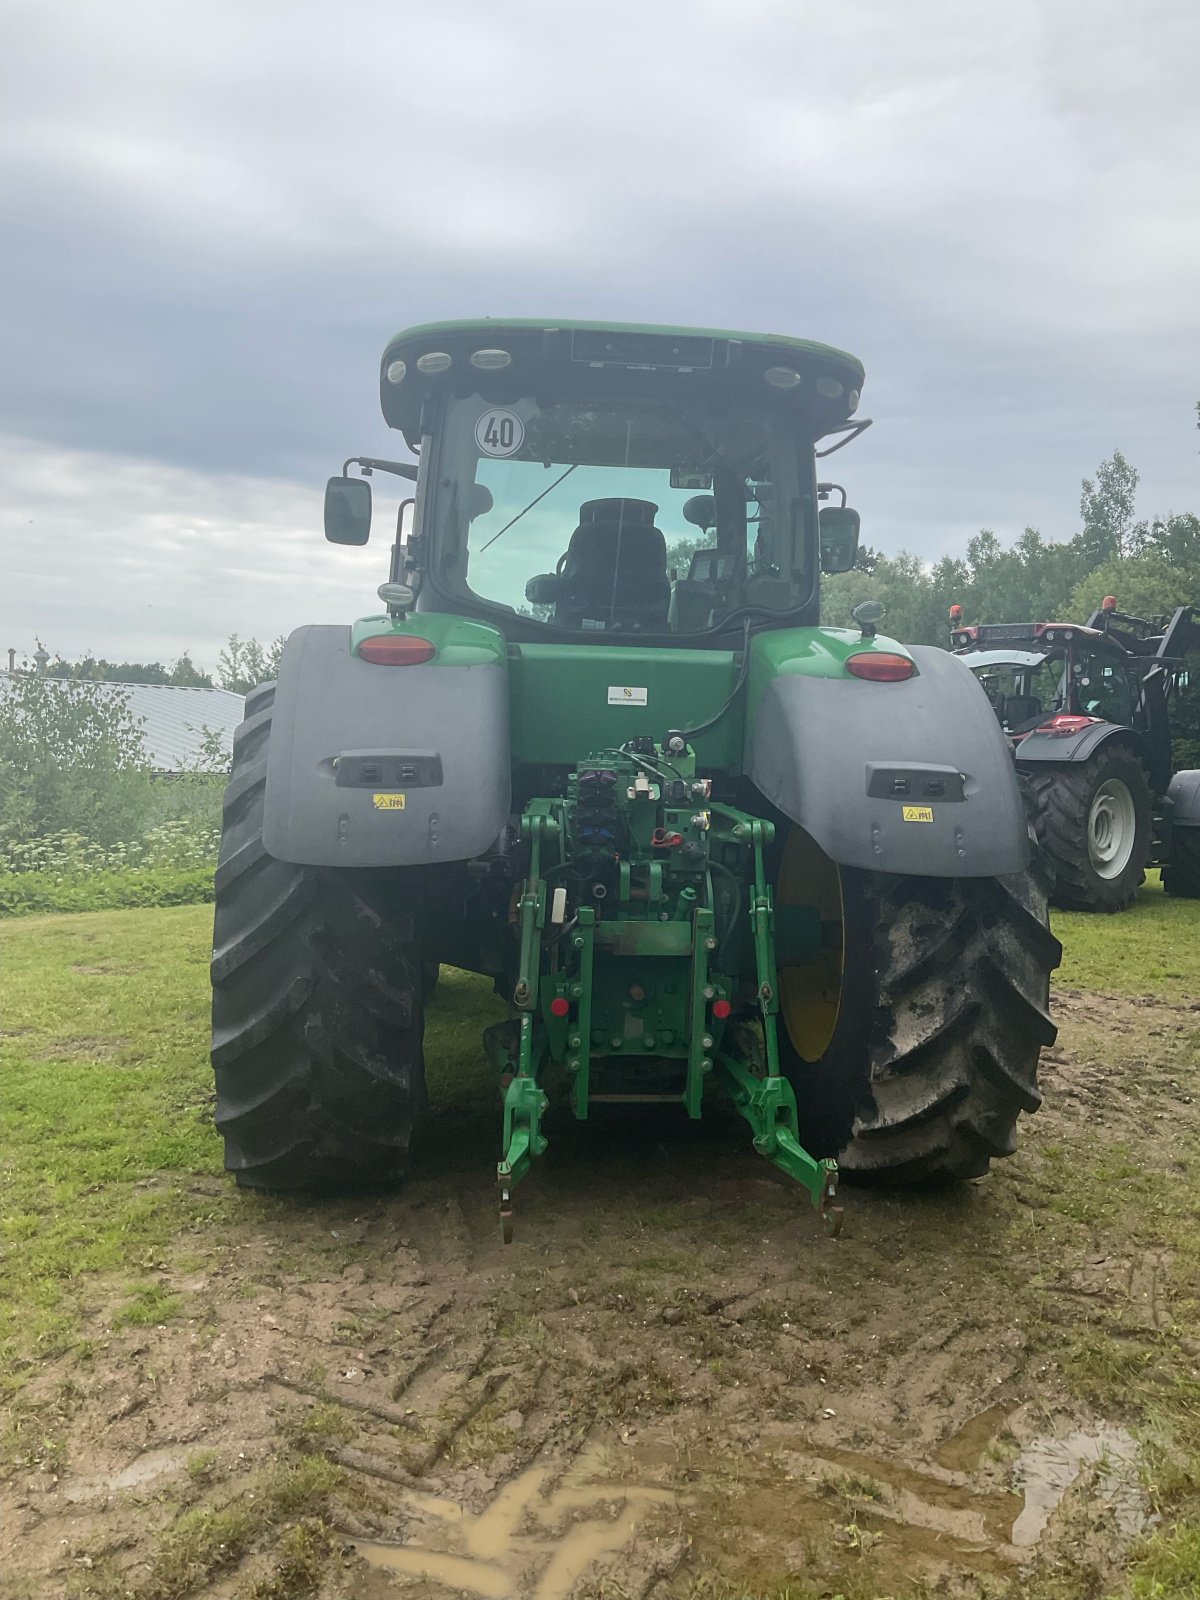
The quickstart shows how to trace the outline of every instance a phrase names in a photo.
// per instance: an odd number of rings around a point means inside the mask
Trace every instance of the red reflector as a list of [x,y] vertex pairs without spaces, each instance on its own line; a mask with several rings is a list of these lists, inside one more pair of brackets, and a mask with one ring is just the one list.
[[1067,737],[1077,734],[1102,719],[1090,716],[1071,714],[1060,714],[1052,717],[1038,726],[1036,731],[1059,737]]
[[368,637],[357,647],[360,658],[375,664],[390,665],[420,664],[430,660],[436,653],[436,646],[428,639],[403,633],[388,633]]
[[557,1017],[564,1017],[568,1015],[570,1007],[569,1002],[565,997],[556,997],[550,1001],[550,1010],[552,1014]]
[[857,677],[871,681],[884,682],[902,681],[914,675],[916,670],[914,662],[907,658],[891,652],[875,651],[858,653],[849,657],[846,662],[847,670]]
[[718,1020],[725,1020],[730,1016],[732,1009],[730,1001],[726,999],[718,999],[714,1001],[712,1009],[714,1018]]

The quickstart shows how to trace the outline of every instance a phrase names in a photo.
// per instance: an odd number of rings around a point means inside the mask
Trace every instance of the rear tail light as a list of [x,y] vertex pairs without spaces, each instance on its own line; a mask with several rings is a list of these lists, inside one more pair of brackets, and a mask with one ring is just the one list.
[[1035,731],[1057,737],[1068,737],[1077,734],[1102,719],[1091,716],[1072,714],[1057,714],[1039,725]]
[[846,660],[846,669],[857,678],[880,682],[892,682],[905,680],[916,674],[915,663],[908,658],[891,652],[874,651],[857,653]]
[[387,633],[368,637],[359,644],[358,653],[361,658],[371,663],[385,665],[404,665],[419,664],[429,661],[436,653],[436,647],[433,642],[422,637],[403,633]]

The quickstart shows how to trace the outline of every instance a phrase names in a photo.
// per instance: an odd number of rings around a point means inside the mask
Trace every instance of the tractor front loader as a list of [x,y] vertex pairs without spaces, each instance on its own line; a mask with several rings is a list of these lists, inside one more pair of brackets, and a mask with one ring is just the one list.
[[863,368],[851,355],[804,341],[721,331],[485,320],[414,328],[388,344],[379,375],[383,412],[416,460],[355,457],[326,488],[326,536],[348,546],[368,541],[373,473],[390,472],[416,485],[400,508],[383,611],[348,626],[304,626],[288,639],[277,683],[253,691],[236,744],[216,890],[213,1057],[227,1165],[241,1184],[279,1189],[389,1181],[402,1176],[423,1106],[422,1012],[431,969],[443,962],[489,976],[511,1012],[486,1038],[503,1116],[496,1184],[504,1233],[511,1237],[514,1190],[546,1148],[551,1096],[585,1120],[597,1105],[671,1103],[694,1119],[719,1089],[746,1119],[754,1146],[830,1217],[837,1172],[900,1180],[977,1176],[1013,1148],[1018,1114],[1038,1108],[1038,1051],[1053,1040],[1047,986],[1061,949],[1047,928],[1046,889],[1006,741],[969,669],[950,655],[881,638],[869,607],[852,630],[819,626],[819,575],[854,564],[859,522],[838,486],[817,481],[817,460],[855,437]]

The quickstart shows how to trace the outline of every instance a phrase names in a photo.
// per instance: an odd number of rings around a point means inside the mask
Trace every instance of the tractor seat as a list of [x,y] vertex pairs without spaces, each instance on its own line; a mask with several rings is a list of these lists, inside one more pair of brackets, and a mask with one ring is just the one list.
[[654,524],[658,507],[649,501],[610,497],[584,503],[580,509],[580,521],[554,574],[532,578],[525,591],[531,600],[554,602],[553,622],[561,627],[666,630],[670,593],[664,534]]
[[1031,695],[1012,695],[1006,697],[1004,704],[1004,717],[1010,728],[1015,731],[1027,723],[1040,719],[1044,713],[1042,702],[1038,697]]

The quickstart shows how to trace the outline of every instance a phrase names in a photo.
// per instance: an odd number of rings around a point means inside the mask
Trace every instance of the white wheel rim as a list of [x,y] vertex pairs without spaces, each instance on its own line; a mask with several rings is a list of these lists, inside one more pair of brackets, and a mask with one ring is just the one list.
[[1134,847],[1136,832],[1136,810],[1132,795],[1125,783],[1117,779],[1110,779],[1101,785],[1094,795],[1088,818],[1088,848],[1090,863],[1099,877],[1106,880],[1119,877],[1129,864]]

